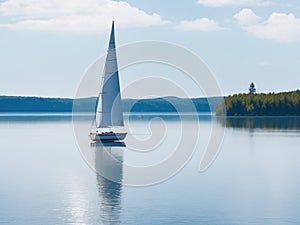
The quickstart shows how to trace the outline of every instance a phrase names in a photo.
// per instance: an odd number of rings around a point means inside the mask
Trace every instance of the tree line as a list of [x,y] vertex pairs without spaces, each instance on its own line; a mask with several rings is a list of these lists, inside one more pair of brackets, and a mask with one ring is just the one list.
[[[73,109],[77,112],[94,112],[97,99],[96,97],[82,98],[78,99],[58,98],[25,97],[13,96],[0,96],[0,112],[67,112],[71,113]],[[164,98],[146,99],[122,99],[123,112],[128,112],[194,112],[195,110],[198,112],[209,112],[217,106],[223,98],[221,97],[199,98],[191,99],[187,99],[172,97],[162,97]]]
[[229,116],[300,116],[300,90],[293,91],[289,92],[263,94],[256,94],[254,86],[251,85],[248,94],[237,94],[230,96],[224,98],[220,105],[216,107],[216,115],[224,115],[225,113],[224,107],[226,110],[226,115]]

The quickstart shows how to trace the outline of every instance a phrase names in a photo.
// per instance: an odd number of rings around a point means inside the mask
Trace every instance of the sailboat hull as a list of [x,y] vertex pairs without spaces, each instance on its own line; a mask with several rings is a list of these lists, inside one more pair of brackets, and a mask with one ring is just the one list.
[[127,134],[128,133],[110,133],[106,132],[108,133],[91,133],[90,136],[91,140],[95,142],[107,142],[120,141],[125,139]]

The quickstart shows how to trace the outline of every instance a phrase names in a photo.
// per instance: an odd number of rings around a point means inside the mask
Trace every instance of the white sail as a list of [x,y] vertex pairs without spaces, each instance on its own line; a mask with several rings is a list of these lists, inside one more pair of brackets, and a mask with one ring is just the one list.
[[116,53],[115,42],[114,25],[113,21],[109,44],[105,66],[104,71],[104,76],[100,93],[98,99],[96,109],[96,128],[102,128],[118,126],[124,126],[121,98],[119,80],[117,58]]

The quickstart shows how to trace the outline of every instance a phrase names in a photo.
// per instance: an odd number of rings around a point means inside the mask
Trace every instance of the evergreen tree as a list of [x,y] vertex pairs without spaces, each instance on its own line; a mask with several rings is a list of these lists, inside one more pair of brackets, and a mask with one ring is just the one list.
[[250,85],[249,90],[249,94],[255,94],[256,93],[256,89],[254,84],[253,81]]

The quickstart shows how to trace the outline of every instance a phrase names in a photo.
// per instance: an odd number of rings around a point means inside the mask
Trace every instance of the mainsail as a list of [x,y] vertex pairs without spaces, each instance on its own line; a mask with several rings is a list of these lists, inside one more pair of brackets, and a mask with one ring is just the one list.
[[96,128],[102,128],[118,126],[124,126],[121,98],[119,80],[118,68],[116,52],[115,44],[114,23],[113,21],[109,44],[105,65],[104,70],[104,75],[101,89],[99,95],[96,107]]

